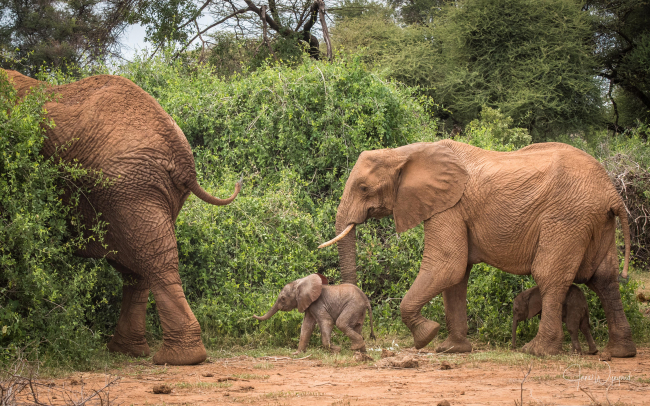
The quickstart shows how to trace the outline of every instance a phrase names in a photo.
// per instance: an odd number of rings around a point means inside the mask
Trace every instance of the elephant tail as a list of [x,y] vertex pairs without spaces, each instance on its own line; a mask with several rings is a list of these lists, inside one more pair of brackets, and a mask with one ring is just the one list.
[[224,199],[217,198],[211,195],[200,186],[196,180],[188,185],[191,192],[195,194],[197,197],[206,202],[215,205],[227,205],[231,203],[236,197],[240,191],[242,186],[243,176],[236,184],[234,193],[228,198]]
[[369,317],[371,331],[370,334],[370,338],[374,340],[376,339],[376,337],[374,333],[373,321],[372,310],[370,302],[368,298],[366,296],[367,302],[367,306]]
[[624,265],[621,276],[627,280],[628,275],[628,271],[630,259],[631,244],[630,239],[630,233],[628,220],[627,211],[623,202],[621,200],[621,203],[613,208],[615,215],[619,217],[621,223],[621,227],[623,232],[625,248]]

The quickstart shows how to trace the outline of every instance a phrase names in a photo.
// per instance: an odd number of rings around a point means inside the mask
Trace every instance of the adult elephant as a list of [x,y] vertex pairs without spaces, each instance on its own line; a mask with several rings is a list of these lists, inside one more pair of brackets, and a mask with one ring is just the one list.
[[[206,202],[217,205],[228,205],[239,192],[241,184],[237,183],[234,193],[229,199],[219,199],[210,195],[197,183],[194,159],[188,142],[180,128],[152,97],[129,80],[118,76],[103,75],[86,78],[75,83],[47,88],[54,100],[45,104],[48,118],[54,120],[55,126],[47,129],[42,154],[49,157],[55,153],[66,161],[77,161],[85,168],[102,171],[111,181],[108,187],[96,187],[80,204],[80,212],[90,227],[98,212],[108,225],[103,244],[91,242],[77,254],[84,257],[106,258],[114,268],[125,276],[121,312],[115,332],[108,346],[109,350],[136,356],[148,355],[150,351],[145,336],[145,317],[149,290],[153,291],[163,330],[163,345],[153,358],[154,363],[176,365],[195,364],[205,360],[206,352],[201,339],[201,329],[185,298],[178,271],[178,257],[174,223],[184,202],[191,192]],[[43,84],[14,71],[6,71],[21,98],[29,89]]]
[[397,148],[362,152],[346,183],[336,217],[337,237],[322,246],[337,242],[343,282],[356,283],[356,254],[354,226],[371,217],[379,218],[393,214],[397,232],[404,232],[424,221],[425,247],[419,274],[400,305],[402,319],[412,332],[416,348],[423,348],[437,335],[439,324],[424,318],[420,313],[423,306],[442,291],[449,337],[438,347],[437,351],[468,352],[472,347],[467,338],[466,294],[469,274],[473,264],[484,262],[512,274],[523,275],[532,274],[541,291],[543,311],[537,336],[523,348],[529,353],[539,355],[559,353],[562,341],[562,304],[572,282],[585,283],[598,294],[605,310],[609,331],[609,340],[606,350],[616,357],[635,356],[636,350],[619,294],[617,253],[615,242],[616,215],[620,218],[625,240],[625,260],[623,276],[627,275],[630,248],[628,222],[624,204],[601,165],[591,156],[571,146],[559,143],[534,144],[515,152],[488,151],[450,140],[431,143],[418,143]]

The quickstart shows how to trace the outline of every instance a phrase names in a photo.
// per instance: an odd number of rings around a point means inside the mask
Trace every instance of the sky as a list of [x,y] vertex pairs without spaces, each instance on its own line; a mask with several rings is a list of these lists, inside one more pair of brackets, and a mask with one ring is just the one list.
[[141,50],[145,48],[151,48],[151,44],[145,43],[144,38],[146,34],[145,28],[139,24],[134,24],[127,27],[121,37],[122,49],[122,55],[126,60],[131,60],[135,54],[136,50]]

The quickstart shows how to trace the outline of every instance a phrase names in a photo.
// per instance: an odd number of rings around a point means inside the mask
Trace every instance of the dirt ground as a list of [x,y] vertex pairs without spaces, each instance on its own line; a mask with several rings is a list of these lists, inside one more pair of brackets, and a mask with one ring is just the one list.
[[[637,357],[600,362],[599,356],[560,356],[540,358],[505,350],[475,351],[469,354],[458,355],[409,350],[397,351],[394,359],[400,361],[406,356],[418,363],[411,368],[390,367],[377,350],[368,352],[373,358],[368,361],[357,361],[351,353],[330,355],[316,350],[307,356],[288,356],[286,352],[278,351],[279,355],[241,355],[222,358],[213,352],[206,362],[196,366],[157,366],[146,360],[127,361],[124,366],[100,373],[75,373],[65,378],[42,380],[36,388],[40,402],[47,404],[69,404],[96,395],[87,404],[162,405],[244,404],[267,405],[443,405],[445,400],[454,405],[512,404],[523,397],[524,405],[587,405],[591,404],[650,405],[650,348],[639,348]],[[154,386],[165,385],[172,391],[168,394],[154,394]],[[530,372],[521,388],[523,379],[530,367]],[[102,396],[101,403],[95,393]]]

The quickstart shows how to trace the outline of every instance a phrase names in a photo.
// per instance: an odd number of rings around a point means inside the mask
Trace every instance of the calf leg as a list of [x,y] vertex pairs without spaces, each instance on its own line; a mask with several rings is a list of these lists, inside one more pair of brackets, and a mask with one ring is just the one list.
[[304,352],[307,347],[315,326],[316,324],[316,320],[315,318],[308,309],[305,314],[301,328],[301,333],[298,348],[296,353]]
[[580,329],[582,333],[585,337],[588,343],[589,349],[588,354],[596,354],[598,351],[597,347],[590,332],[589,320],[588,313],[582,319],[580,323]]

